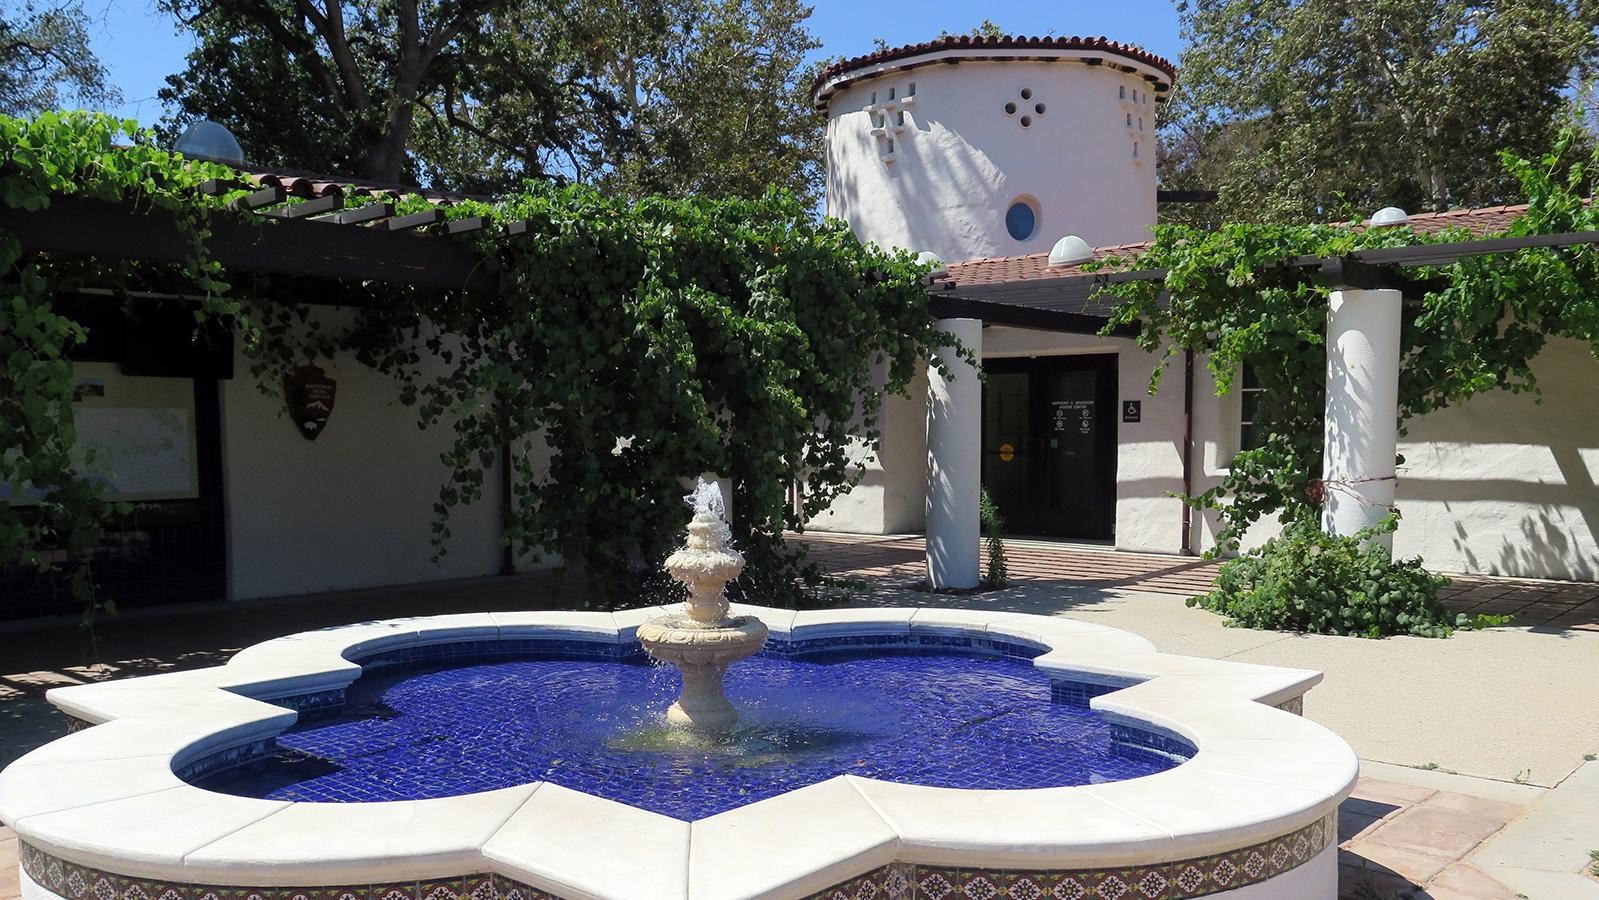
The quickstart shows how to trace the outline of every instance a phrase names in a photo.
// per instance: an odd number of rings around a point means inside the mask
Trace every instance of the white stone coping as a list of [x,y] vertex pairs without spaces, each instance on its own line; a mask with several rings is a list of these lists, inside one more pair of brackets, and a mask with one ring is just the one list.
[[1093,707],[1110,717],[1175,733],[1198,748],[1193,759],[1159,774],[1113,783],[1031,790],[970,790],[916,786],[844,775],[690,823],[547,783],[445,798],[381,803],[283,802],[219,794],[190,785],[173,773],[190,760],[273,736],[296,721],[296,713],[262,700],[346,686],[361,672],[348,658],[420,644],[540,637],[630,642],[639,623],[662,611],[481,613],[372,622],[293,635],[246,648],[221,667],[53,689],[47,699],[71,715],[98,724],[40,747],[0,772],[0,817],[23,841],[64,860],[129,876],[191,883],[284,886],[359,884],[495,872],[564,897],[719,897],[792,896],[821,889],[895,860],[966,867],[1080,869],[1172,861],[1239,849],[1294,831],[1330,814],[1353,787],[1359,767],[1351,747],[1323,726],[1273,707],[1320,682],[1318,672],[1167,655],[1132,633],[1069,619],[1010,613],[906,608],[792,611],[736,606],[734,612],[762,617],[774,635],[792,640],[857,634],[985,634],[1047,648],[1034,665],[1079,679],[1138,684],[1091,700]]

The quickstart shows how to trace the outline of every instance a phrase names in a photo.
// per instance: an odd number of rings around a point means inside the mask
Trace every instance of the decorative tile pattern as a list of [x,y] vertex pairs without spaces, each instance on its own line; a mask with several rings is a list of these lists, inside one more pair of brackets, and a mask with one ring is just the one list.
[[352,658],[366,672],[397,664],[457,660],[472,660],[499,657],[540,657],[617,660],[643,657],[643,649],[635,642],[622,643],[574,638],[534,638],[512,639],[487,638],[483,640],[414,645]]
[[62,714],[67,720],[67,733],[70,734],[82,731],[93,726],[95,724],[62,712]]
[[796,640],[769,639],[767,647],[763,648],[762,654],[787,659],[822,652],[833,652],[854,650],[902,648],[908,645],[910,637],[907,633],[889,634],[831,635],[822,637]]
[[1030,660],[1046,652],[1046,647],[1015,639],[995,639],[978,633],[964,634],[915,632],[909,633],[834,635],[795,640],[785,635],[772,635],[760,655],[785,659],[804,657],[810,654],[870,649],[904,649],[959,652],[969,655],[994,656]]
[[20,866],[38,885],[67,900],[557,900],[561,898],[504,876],[484,873],[438,880],[340,886],[262,887],[186,884],[121,876],[58,859],[23,841],[19,846]]
[[872,871],[812,895],[813,900],[886,900],[911,897],[912,881],[916,867],[910,864],[896,862]]
[[1107,679],[1103,682],[1095,682],[1060,679],[1053,680],[1051,690],[1053,702],[1089,709],[1092,698],[1117,691],[1141,683],[1136,679]]
[[181,779],[189,780],[196,779],[244,764],[265,757],[275,746],[273,739],[263,739],[205,755],[173,771]]
[[808,900],[990,900],[996,898],[1035,900],[1186,900],[1234,889],[1280,876],[1307,862],[1330,846],[1336,835],[1335,816],[1328,816],[1295,832],[1250,847],[1194,859],[1132,867],[1085,870],[988,870],[893,863],[812,895]]
[[263,701],[302,712],[306,712],[339,707],[345,703],[345,691],[341,688],[312,693],[267,699]]
[[1299,695],[1283,702],[1275,707],[1277,708],[1298,715],[1303,716],[1303,704],[1304,700],[1303,695]]
[[1190,742],[1174,733],[1161,730],[1152,725],[1145,727],[1134,727],[1114,722],[1110,728],[1118,752],[1124,755],[1135,756],[1139,753],[1150,754],[1162,759],[1169,765],[1180,764],[1193,757],[1198,749]]
[[[981,870],[894,862],[814,894],[808,900],[1045,900],[1188,900],[1272,879],[1306,863],[1328,847],[1336,834],[1335,816],[1329,816],[1293,833],[1240,850],[1187,860],[1139,866],[1085,870]],[[554,895],[500,875],[477,874],[438,880],[345,886],[263,887],[195,885],[126,877],[62,861],[22,841],[19,852],[22,869],[41,886],[67,900],[562,900]]]

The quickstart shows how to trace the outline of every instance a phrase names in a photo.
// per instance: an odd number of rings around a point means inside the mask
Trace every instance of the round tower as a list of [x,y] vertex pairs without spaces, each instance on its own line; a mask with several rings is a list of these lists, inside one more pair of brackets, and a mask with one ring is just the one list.
[[1064,235],[1079,235],[1093,247],[1146,240],[1156,219],[1155,118],[1175,79],[1172,63],[1139,49],[1100,38],[952,38],[886,50],[837,63],[823,72],[813,90],[814,105],[828,113],[826,213],[846,221],[861,240],[917,251],[929,251],[948,261],[1047,252]]

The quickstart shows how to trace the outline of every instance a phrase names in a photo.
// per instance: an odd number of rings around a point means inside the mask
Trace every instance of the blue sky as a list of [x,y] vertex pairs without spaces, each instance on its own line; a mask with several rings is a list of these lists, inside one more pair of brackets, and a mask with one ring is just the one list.
[[[874,38],[881,37],[893,45],[920,42],[937,36],[942,31],[967,32],[986,16],[1012,34],[1104,35],[1176,60],[1180,47],[1176,12],[1172,0],[964,0],[924,0],[920,2],[888,2],[884,0],[814,0],[815,11],[808,24],[824,45],[819,55],[858,55],[872,50]],[[116,112],[149,125],[159,118],[162,110],[155,96],[167,75],[180,70],[189,42],[175,33],[171,18],[157,11],[152,0],[86,0],[85,9],[101,20],[92,27],[92,45],[127,100]]]

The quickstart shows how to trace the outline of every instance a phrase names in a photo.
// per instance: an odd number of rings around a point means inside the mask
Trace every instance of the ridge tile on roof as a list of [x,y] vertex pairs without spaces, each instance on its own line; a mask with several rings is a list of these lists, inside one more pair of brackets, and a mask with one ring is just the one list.
[[839,76],[859,69],[942,50],[1016,50],[1039,49],[1098,51],[1117,55],[1151,66],[1164,74],[1169,81],[1160,90],[1166,90],[1176,78],[1177,70],[1172,62],[1135,45],[1118,42],[1105,37],[1010,36],[982,37],[947,35],[930,41],[877,50],[871,53],[841,60],[825,67],[813,82],[811,96],[816,99],[824,86]]

